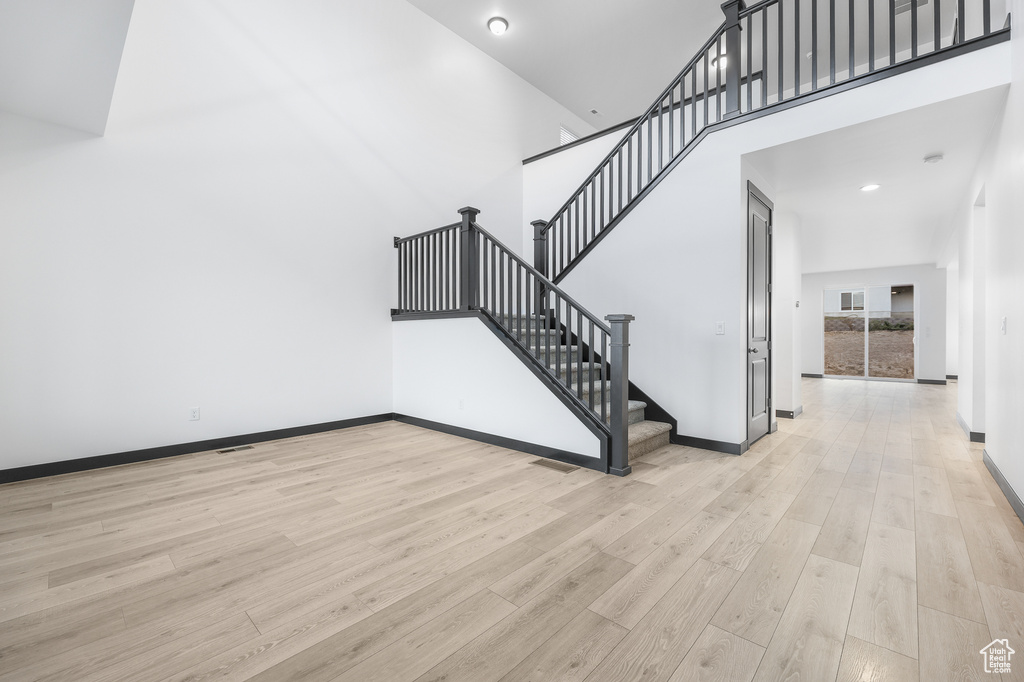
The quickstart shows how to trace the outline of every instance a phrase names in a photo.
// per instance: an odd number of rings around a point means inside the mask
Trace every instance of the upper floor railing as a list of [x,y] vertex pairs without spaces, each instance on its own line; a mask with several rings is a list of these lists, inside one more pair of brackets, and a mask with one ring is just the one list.
[[633,318],[621,315],[608,316],[608,324],[589,312],[547,278],[476,223],[477,208],[461,208],[462,221],[405,238],[395,238],[394,245],[398,252],[398,308],[393,310],[394,319],[472,314],[483,316],[528,361],[535,374],[545,380],[602,441],[608,471],[628,473],[628,322]]
[[579,260],[646,195],[709,131],[770,109],[822,96],[829,90],[888,76],[901,70],[933,61],[942,53],[973,49],[1008,37],[1009,21],[1005,0],[767,0],[746,8],[742,0],[731,0],[722,5],[726,19],[652,105],[627,131],[621,140],[549,221],[535,221],[535,268],[558,283]]

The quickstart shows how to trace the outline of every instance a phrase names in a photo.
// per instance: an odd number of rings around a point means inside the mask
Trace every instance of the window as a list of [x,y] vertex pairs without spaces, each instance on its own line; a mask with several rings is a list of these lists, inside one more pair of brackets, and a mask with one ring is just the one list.
[[841,311],[860,310],[864,310],[864,291],[854,291],[852,292],[841,292]]
[[578,140],[580,137],[562,125],[560,128],[560,145],[565,146],[563,145],[569,144]]

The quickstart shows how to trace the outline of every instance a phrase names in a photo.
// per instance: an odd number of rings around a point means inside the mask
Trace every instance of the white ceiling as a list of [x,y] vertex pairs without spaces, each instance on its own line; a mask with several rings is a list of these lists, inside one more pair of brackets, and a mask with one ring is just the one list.
[[134,0],[1,0],[0,5],[0,109],[101,135],[104,131]]
[[[937,262],[945,245],[955,211],[973,198],[966,196],[984,144],[1005,102],[1007,89],[1002,87],[752,153],[747,158],[776,188],[776,210],[798,213],[801,223],[803,269],[805,273]],[[924,156],[941,152],[945,159],[939,164],[923,164]],[[867,193],[858,188],[869,183],[881,184],[881,189]]]
[[[642,114],[725,19],[718,0],[413,0],[409,2],[599,129],[608,127]],[[493,15],[507,18],[510,28],[503,36],[491,35],[485,24]],[[600,115],[589,113],[596,108]]]

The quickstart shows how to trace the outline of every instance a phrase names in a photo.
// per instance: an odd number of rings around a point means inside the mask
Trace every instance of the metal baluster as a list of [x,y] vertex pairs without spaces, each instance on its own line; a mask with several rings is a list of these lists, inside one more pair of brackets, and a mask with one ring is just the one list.
[[[602,422],[607,422],[608,417],[607,410],[607,400],[606,391],[607,381],[603,378],[600,384],[600,394],[601,416]],[[609,355],[606,353],[607,343],[607,333],[601,329],[601,355],[602,369],[607,365]]]
[[703,111],[704,114],[702,124],[702,128],[708,126],[709,114],[708,94],[709,78],[709,57],[706,51],[702,58],[704,69],[704,80],[703,84],[704,88]]
[[[571,354],[572,342],[572,322],[571,307],[566,303],[564,331],[564,335],[565,341],[563,346],[566,350],[565,375],[564,384],[571,392],[573,383],[573,370]],[[558,316],[555,319],[560,319],[563,315],[561,306],[560,304]],[[559,352],[559,359],[561,356],[561,352]]]
[[697,70],[694,65],[691,69],[691,95],[690,99],[691,121],[691,141],[697,136],[697,121],[696,117],[697,107],[696,102],[697,84]]
[[782,102],[784,98],[784,9],[782,0],[777,3],[778,13],[778,102]]
[[[577,356],[577,396],[582,400],[583,390],[583,356],[582,352],[583,348],[583,315],[581,310],[577,310],[576,340]],[[571,361],[571,354],[568,359]],[[592,381],[592,377],[589,379]]]
[[722,49],[721,36],[716,40],[715,47],[717,55],[713,65],[714,67],[716,84],[715,91],[715,104],[716,122],[720,122],[723,120],[722,101],[721,97],[722,89],[721,75],[722,73],[721,62],[723,53]]
[[874,12],[875,0],[868,0],[868,71],[873,72],[875,68],[875,38],[874,34],[875,28],[875,14]]
[[496,306],[500,315],[504,316],[507,311],[509,322],[511,319],[511,310],[506,311],[505,302],[506,298],[505,289],[505,264],[507,257],[503,251],[499,251],[499,294],[498,302]]
[[648,130],[647,141],[647,182],[642,184],[645,186],[650,182],[653,176],[653,137],[654,117],[653,112],[648,116],[647,125]]
[[746,111],[749,112],[753,110],[752,88],[753,80],[752,51],[752,19],[753,13],[747,15],[746,20],[747,49],[746,50],[747,95],[746,100],[747,102]]
[[794,71],[794,96],[798,96],[800,92],[801,79],[800,78],[800,63],[802,57],[800,51],[800,7],[799,0],[794,0]]
[[990,0],[983,0],[983,35],[988,35],[991,31],[991,7]]
[[933,0],[933,51],[936,52],[941,49],[941,11],[940,0]]
[[627,201],[632,201],[632,162],[633,158],[632,151],[632,134],[627,140]]
[[[674,145],[674,124],[675,110],[674,106],[675,94],[675,85],[673,84],[669,91],[669,108],[668,141],[669,155],[670,161],[674,156],[675,152]],[[659,156],[659,162],[661,163],[661,159]],[[665,167],[662,163],[661,168]]]
[[965,0],[957,0],[957,44],[962,44],[966,38],[965,4]]
[[441,306],[439,298],[440,294],[440,280],[439,239],[439,233],[433,233],[430,240],[432,257],[431,266],[431,276],[432,286],[431,299],[434,311],[440,310]]
[[816,91],[818,87],[818,27],[818,0],[811,0],[811,71],[811,90]]
[[587,239],[588,243],[594,239],[596,235],[598,222],[597,213],[599,206],[597,202],[597,185],[594,183],[600,181],[596,175],[594,180],[589,184],[591,204],[590,202],[590,219],[589,223],[590,227],[589,237]]
[[895,0],[889,0],[889,47],[890,55],[889,64],[892,65],[896,63],[896,41],[895,18]]
[[605,224],[606,217],[605,208],[606,210],[605,201],[605,171],[607,164],[600,167],[600,198],[599,202],[600,210],[600,218],[599,223],[595,223],[595,227],[596,233],[603,231]]
[[573,203],[573,213],[574,217],[573,224],[573,230],[568,236],[569,257],[567,262],[572,263],[579,251],[579,246],[581,223],[580,196],[577,195]]
[[918,4],[917,0],[911,0],[911,58],[916,58],[918,54]]
[[761,97],[762,102],[761,107],[767,106],[768,78],[769,71],[768,66],[768,8],[761,9],[762,25],[762,62],[761,70],[762,74]]
[[[588,405],[591,411],[594,411],[595,386],[594,367],[594,354],[595,350],[594,341],[594,323],[591,319],[589,322],[589,338],[588,349],[589,375],[588,384],[589,388],[588,397]],[[602,381],[603,379],[603,371],[602,373]]]
[[836,60],[836,36],[835,13],[835,0],[829,0],[829,48],[830,70],[830,84],[835,84]]
[[[855,75],[855,4],[854,0],[848,0],[849,24],[849,46],[848,71],[847,80],[852,79]],[[916,3],[916,0],[911,1]]]

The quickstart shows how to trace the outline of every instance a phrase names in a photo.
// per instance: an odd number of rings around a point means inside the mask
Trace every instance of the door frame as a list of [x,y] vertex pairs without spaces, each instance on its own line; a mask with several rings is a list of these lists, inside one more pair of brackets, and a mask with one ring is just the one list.
[[[773,407],[773,373],[774,369],[772,335],[773,319],[772,314],[774,271],[773,235],[774,213],[774,204],[752,181],[748,180],[746,203],[744,215],[747,251],[746,255],[746,289],[747,303],[746,332],[743,340],[744,356],[744,373],[747,381],[744,419],[746,434],[745,444],[749,447],[756,440],[777,430],[778,426]],[[751,440],[750,427],[751,423],[750,410],[752,395],[750,368],[749,345],[751,330],[753,323],[753,309],[750,298],[753,251],[751,247],[751,200],[756,201],[768,210],[767,234],[767,295],[766,318],[767,347],[766,358],[767,365],[766,380],[768,431]]]

